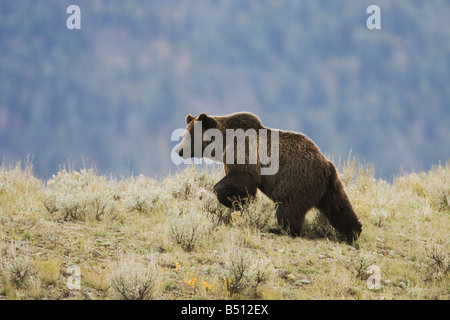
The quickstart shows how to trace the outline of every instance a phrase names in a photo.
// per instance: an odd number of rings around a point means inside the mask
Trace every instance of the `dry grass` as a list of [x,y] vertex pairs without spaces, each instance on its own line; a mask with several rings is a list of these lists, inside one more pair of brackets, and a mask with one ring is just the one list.
[[[298,238],[267,232],[276,225],[274,214],[275,205],[260,193],[255,202],[235,212],[220,205],[211,190],[223,173],[217,171],[210,173],[189,168],[160,182],[141,176],[118,181],[97,175],[93,170],[62,171],[46,182],[33,177],[31,165],[0,168],[0,299],[450,299],[450,254],[449,247],[450,215],[450,163],[437,166],[428,172],[400,176],[391,183],[374,179],[374,168],[349,160],[340,166],[341,177],[363,225],[361,237],[353,247],[345,244],[317,211],[313,210],[308,214],[303,236]],[[81,276],[79,289],[67,285],[74,278],[69,267],[77,266]],[[377,281],[380,285],[375,288],[368,285]]]

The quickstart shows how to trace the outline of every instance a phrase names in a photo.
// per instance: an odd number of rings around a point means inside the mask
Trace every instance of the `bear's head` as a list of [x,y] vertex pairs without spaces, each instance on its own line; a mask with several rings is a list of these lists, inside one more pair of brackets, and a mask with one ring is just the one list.
[[[216,129],[218,124],[214,117],[209,116],[203,113],[198,116],[193,116],[189,113],[186,117],[186,122],[187,126],[181,142],[178,146],[175,151],[179,156],[185,159],[193,158],[195,154],[196,147],[201,149],[201,155],[205,149],[212,141],[205,141],[203,138],[205,131],[212,129]],[[190,149],[190,153],[185,151]],[[195,137],[199,137],[199,139],[195,139]]]

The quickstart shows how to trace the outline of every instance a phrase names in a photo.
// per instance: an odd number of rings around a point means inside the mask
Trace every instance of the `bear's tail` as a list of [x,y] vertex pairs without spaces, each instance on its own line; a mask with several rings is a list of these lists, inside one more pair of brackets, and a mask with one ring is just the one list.
[[317,207],[328,219],[333,227],[340,233],[346,237],[348,243],[350,244],[358,238],[362,230],[362,225],[359,221],[341,181],[334,165],[330,161],[330,167],[331,173],[326,192],[319,202]]

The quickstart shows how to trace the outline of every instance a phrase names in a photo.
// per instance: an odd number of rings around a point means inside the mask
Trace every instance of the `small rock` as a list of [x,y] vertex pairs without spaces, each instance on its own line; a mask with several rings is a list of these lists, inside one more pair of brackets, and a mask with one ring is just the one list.
[[82,292],[84,296],[88,299],[93,300],[95,300],[95,297],[93,293],[87,289],[86,290],[82,290],[84,291]]
[[310,280],[306,279],[307,278],[302,278],[304,279],[301,279],[300,283],[305,284],[310,284],[311,283]]
[[93,254],[94,257],[102,257],[103,255],[102,251],[106,250],[105,249],[101,247],[97,247],[99,248],[94,249]]

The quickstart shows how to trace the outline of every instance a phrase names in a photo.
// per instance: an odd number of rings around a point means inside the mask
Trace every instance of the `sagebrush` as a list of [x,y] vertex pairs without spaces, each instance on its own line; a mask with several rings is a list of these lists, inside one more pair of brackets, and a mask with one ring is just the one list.
[[[223,175],[221,171],[190,168],[159,181],[143,176],[116,179],[99,175],[93,169],[63,170],[46,181],[35,178],[31,165],[1,166],[0,174],[0,299],[449,299],[449,282],[450,178],[450,163],[432,168],[429,172],[405,174],[389,182],[375,178],[373,167],[361,164],[352,159],[340,164],[339,170],[350,199],[364,226],[361,236],[353,246],[343,243],[324,217],[316,210],[309,211],[302,236],[294,238],[282,232],[274,233],[277,228],[275,213],[277,205],[259,192],[254,200],[241,207],[225,208],[216,199],[213,188]],[[67,268],[76,265],[81,273],[81,289],[69,289]],[[380,289],[369,289],[367,282],[375,267],[379,272]]]

